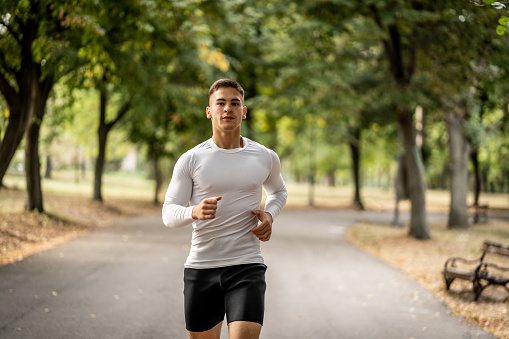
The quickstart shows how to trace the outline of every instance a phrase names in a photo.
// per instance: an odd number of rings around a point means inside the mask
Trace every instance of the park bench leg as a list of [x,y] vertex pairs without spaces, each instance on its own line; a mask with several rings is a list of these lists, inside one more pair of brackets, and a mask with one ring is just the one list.
[[483,285],[480,280],[474,280],[473,283],[474,299],[474,301],[477,301],[482,292],[489,284]]
[[445,284],[446,286],[446,290],[449,290],[452,283],[455,279],[456,278],[448,278],[444,275]]

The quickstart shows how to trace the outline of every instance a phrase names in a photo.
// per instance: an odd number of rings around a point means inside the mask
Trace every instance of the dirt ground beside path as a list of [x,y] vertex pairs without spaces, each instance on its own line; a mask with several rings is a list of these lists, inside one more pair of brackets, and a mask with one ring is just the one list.
[[[12,212],[0,212],[0,266],[21,260],[34,253],[51,248],[92,230],[98,227],[105,227],[121,219],[144,214],[160,212],[161,207],[147,201],[139,201],[131,199],[109,199],[104,203],[94,202],[88,197],[51,194],[45,194],[45,208],[48,213]],[[25,192],[16,190],[2,190],[0,202],[3,208],[9,210],[11,206],[16,206],[22,204],[25,198]]]
[[[442,274],[443,266],[448,257],[458,256],[468,259],[474,259],[480,257],[483,240],[487,240],[509,244],[509,221],[492,219],[487,224],[475,224],[465,230],[447,230],[444,223],[431,224],[432,239],[427,241],[418,240],[408,237],[406,228],[395,228],[388,225],[358,224],[349,229],[348,240],[375,256],[380,258],[404,272],[436,295],[450,307],[456,315],[461,316],[469,322],[482,326],[485,330],[500,338],[509,338],[509,293],[502,287],[489,287],[484,290],[477,302],[473,302],[472,284],[465,281],[456,280],[452,283],[450,291],[446,291]],[[505,260],[488,255],[491,262],[495,262],[505,267],[509,267],[509,259]]]

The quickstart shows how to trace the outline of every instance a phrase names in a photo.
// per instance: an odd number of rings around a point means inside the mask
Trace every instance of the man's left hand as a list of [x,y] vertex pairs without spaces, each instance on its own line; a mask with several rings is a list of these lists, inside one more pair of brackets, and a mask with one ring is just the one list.
[[259,240],[264,242],[269,241],[271,236],[273,219],[271,214],[267,212],[260,210],[252,210],[251,213],[257,217],[261,223],[257,226],[250,230],[252,233],[257,236]]

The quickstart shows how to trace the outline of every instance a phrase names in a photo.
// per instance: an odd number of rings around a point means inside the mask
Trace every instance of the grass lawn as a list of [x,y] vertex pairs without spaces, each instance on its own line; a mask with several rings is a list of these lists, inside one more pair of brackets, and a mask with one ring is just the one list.
[[[47,249],[98,227],[104,227],[122,218],[149,213],[160,213],[165,187],[159,197],[161,204],[153,205],[154,183],[140,174],[105,173],[103,180],[103,203],[91,201],[93,173],[86,173],[85,177],[76,178],[73,171],[65,172],[55,172],[53,179],[43,179],[44,203],[47,214],[30,213],[23,211],[26,196],[24,190],[24,177],[9,175],[3,181],[8,188],[0,190],[0,266],[17,261],[35,252]],[[509,196],[500,194],[482,194],[480,203],[489,205],[489,223],[473,225],[467,230],[447,230],[445,224],[430,224],[432,240],[420,241],[407,237],[408,227],[399,228],[377,224],[357,224],[349,229],[348,240],[403,271],[439,297],[458,315],[464,317],[466,321],[479,324],[499,338],[509,338],[509,295],[503,288],[489,288],[484,291],[478,302],[472,302],[471,284],[459,281],[453,282],[451,291],[446,291],[441,273],[445,261],[448,257],[457,256],[474,259],[479,256],[482,242],[488,240],[509,244]],[[286,208],[350,208],[354,189],[347,187],[333,187],[317,186],[312,190],[314,207],[309,206],[310,191],[307,185],[288,184],[289,197]],[[394,190],[365,188],[361,191],[366,209],[392,211],[394,207]],[[448,212],[449,192],[427,190],[427,211],[432,212]],[[399,204],[402,211],[409,210],[410,202],[404,201]],[[501,261],[505,266],[509,266],[509,261]],[[504,219],[494,218],[502,215]]]

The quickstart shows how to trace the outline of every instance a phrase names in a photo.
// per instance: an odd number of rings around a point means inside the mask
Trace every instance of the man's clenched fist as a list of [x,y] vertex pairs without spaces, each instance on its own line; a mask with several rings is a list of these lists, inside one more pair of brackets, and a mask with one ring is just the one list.
[[261,223],[251,230],[251,232],[258,237],[259,240],[264,242],[269,241],[271,236],[273,219],[271,214],[267,212],[260,210],[254,210],[250,212],[257,217],[260,222]]
[[217,197],[205,198],[197,205],[193,207],[192,214],[192,218],[202,220],[214,219],[217,208],[217,202],[223,198],[219,196]]

